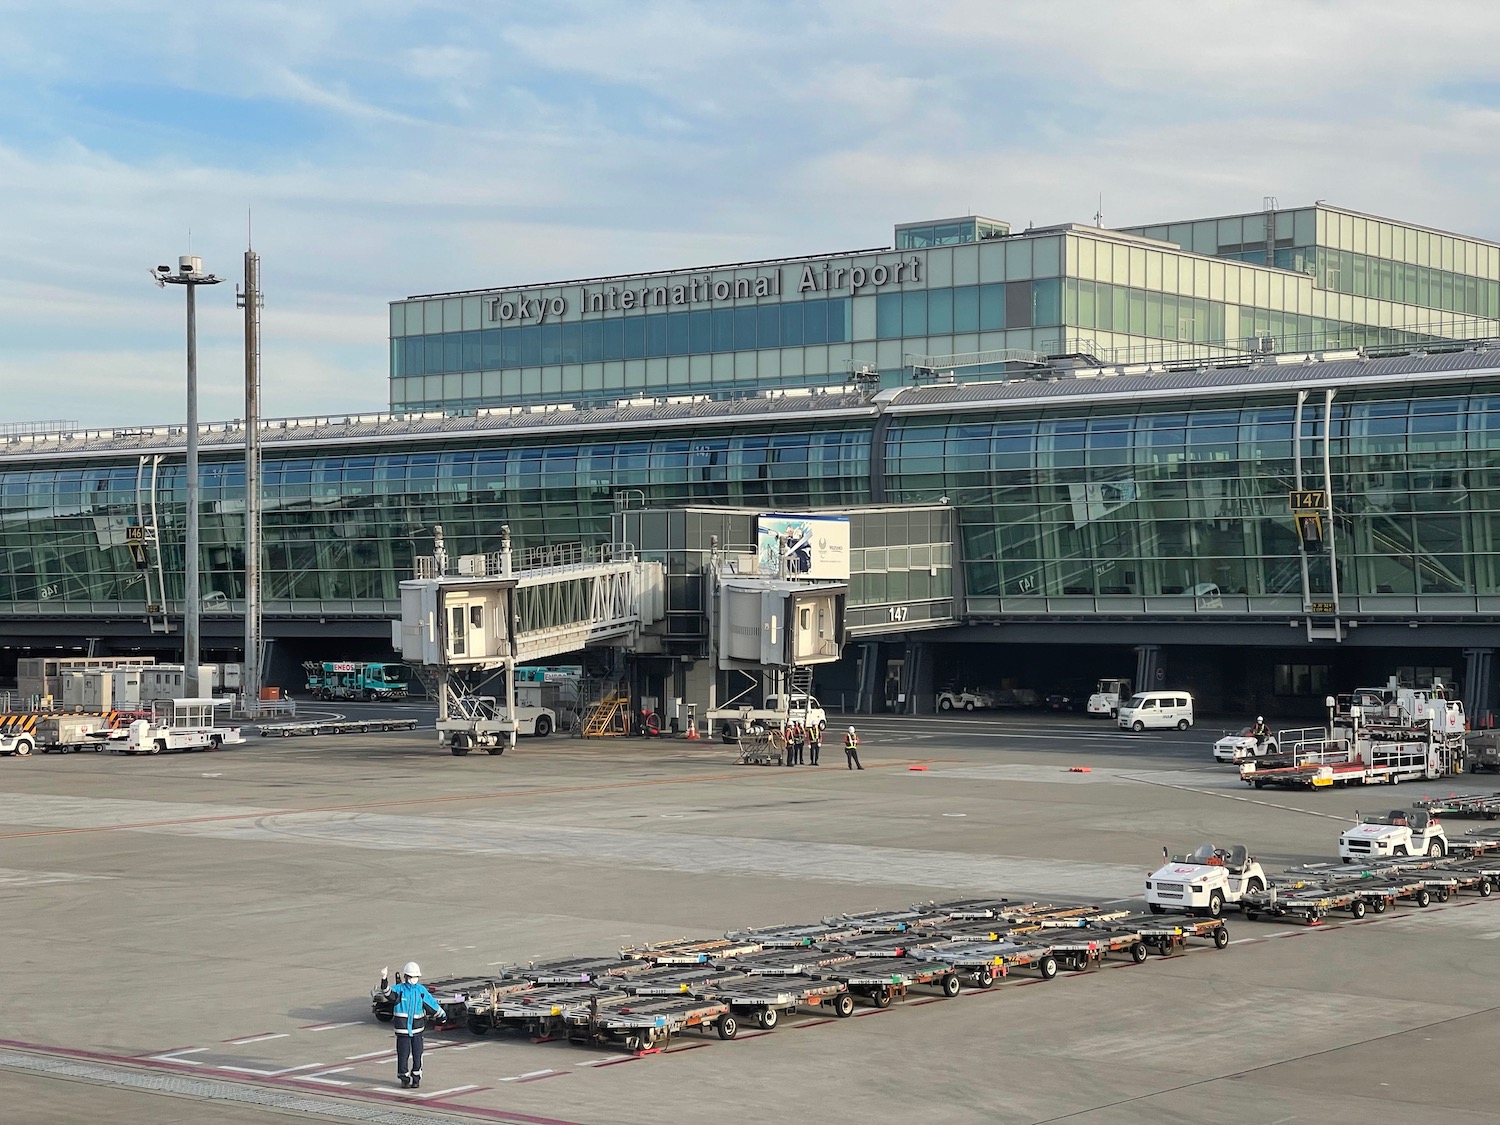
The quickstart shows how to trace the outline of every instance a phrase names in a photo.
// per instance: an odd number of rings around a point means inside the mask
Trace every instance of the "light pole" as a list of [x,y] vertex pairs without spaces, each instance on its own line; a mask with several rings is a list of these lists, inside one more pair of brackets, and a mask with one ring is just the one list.
[[201,257],[180,255],[177,273],[165,265],[158,265],[152,274],[158,286],[181,285],[186,288],[187,380],[186,412],[186,534],[184,576],[184,695],[199,698],[200,637],[199,624],[201,605],[199,590],[199,512],[196,311],[195,293],[198,286],[219,284],[222,279],[202,272]]

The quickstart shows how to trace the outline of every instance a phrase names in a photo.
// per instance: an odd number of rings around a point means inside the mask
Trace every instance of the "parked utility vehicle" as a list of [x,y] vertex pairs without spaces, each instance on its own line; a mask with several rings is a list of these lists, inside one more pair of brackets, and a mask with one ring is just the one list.
[[1449,849],[1445,830],[1437,816],[1424,809],[1395,809],[1387,813],[1363,816],[1360,823],[1344,831],[1339,839],[1339,854],[1342,861],[1348,863],[1413,856],[1443,857]]
[[1188,730],[1194,723],[1193,699],[1188,693],[1179,691],[1137,692],[1118,707],[1116,722],[1119,728],[1139,732],[1148,729],[1169,729]]
[[1104,678],[1097,681],[1094,692],[1087,699],[1086,710],[1088,715],[1115,718],[1122,702],[1130,697],[1132,693],[1131,679],[1125,678]]
[[986,694],[975,691],[966,690],[954,691],[950,690],[939,693],[937,701],[938,710],[943,711],[958,709],[969,711],[992,708],[993,700]]
[[1249,855],[1244,845],[1223,846],[1205,843],[1186,856],[1176,856],[1146,879],[1145,896],[1150,912],[1159,914],[1174,909],[1215,918],[1220,917],[1227,905],[1237,905],[1246,891],[1262,891],[1269,883],[1259,863]]
[[124,744],[120,747],[124,752],[157,754],[166,751],[216,750],[226,745],[239,744],[245,741],[238,728],[215,719],[216,709],[230,707],[230,701],[211,698],[174,699],[168,703],[158,702],[154,704],[152,718],[136,720],[130,724]]

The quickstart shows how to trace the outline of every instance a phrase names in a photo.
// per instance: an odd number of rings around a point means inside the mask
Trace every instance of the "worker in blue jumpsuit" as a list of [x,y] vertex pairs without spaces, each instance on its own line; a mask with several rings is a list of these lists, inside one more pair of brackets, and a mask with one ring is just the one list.
[[404,964],[398,983],[388,984],[388,970],[382,969],[381,991],[393,1001],[393,1023],[396,1040],[397,1074],[403,1088],[420,1088],[423,1044],[427,1013],[430,1009],[440,1023],[447,1019],[446,1013],[429,990],[419,982],[421,971],[416,961]]

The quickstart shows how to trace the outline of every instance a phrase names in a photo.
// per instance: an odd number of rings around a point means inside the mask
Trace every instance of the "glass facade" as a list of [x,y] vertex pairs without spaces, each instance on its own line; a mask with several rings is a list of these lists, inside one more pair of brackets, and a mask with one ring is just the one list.
[[[1283,386],[1229,395],[1188,388],[1142,401],[1069,393],[1037,405],[1021,400],[955,407],[942,393],[894,413],[820,418],[815,399],[788,424],[684,421],[626,434],[577,424],[558,411],[556,435],[422,435],[426,421],[374,449],[327,439],[316,451],[265,446],[265,594],[270,612],[389,613],[414,555],[430,553],[432,526],[442,524],[452,555],[496,551],[502,523],[510,526],[517,545],[608,540],[617,494],[629,491],[650,509],[712,505],[765,511],[949,503],[956,509],[966,611],[972,615],[1106,611],[1113,606],[1174,614],[1282,612],[1301,608],[1301,556],[1286,501],[1294,479],[1294,390]],[[1449,378],[1433,360],[1402,360],[1402,387],[1341,389],[1325,419],[1319,394],[1305,405],[1300,443],[1309,488],[1320,485],[1325,436],[1331,468],[1338,589],[1348,612],[1500,613],[1500,372]],[[0,459],[0,614],[140,614],[144,594],[125,542],[137,510],[136,450],[82,466],[64,456]],[[234,603],[242,597],[244,481],[239,463],[207,449],[202,467],[202,591]],[[937,595],[905,543],[856,542],[853,600],[858,605]],[[184,493],[180,460],[164,466],[156,490],[171,599],[179,597]],[[1329,557],[1310,558],[1310,591],[1332,591]]]
[[[1105,364],[1184,362],[1254,351],[1390,346],[1500,335],[1500,245],[1320,206],[1112,230],[1072,224],[1012,233],[1005,224],[976,216],[899,225],[893,249],[407,299],[390,305],[390,402],[396,412],[464,412],[546,402],[591,404],[646,397],[734,397],[779,387],[844,385],[859,368],[877,371],[886,387],[908,382],[907,357],[1010,351],[1091,356]],[[992,374],[992,367],[956,367],[959,381]]]

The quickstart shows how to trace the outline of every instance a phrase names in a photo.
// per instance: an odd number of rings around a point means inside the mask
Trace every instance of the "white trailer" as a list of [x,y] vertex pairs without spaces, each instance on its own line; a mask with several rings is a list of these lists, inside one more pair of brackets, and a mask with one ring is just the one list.
[[230,707],[232,701],[209,698],[182,698],[154,704],[152,718],[136,720],[129,725],[127,737],[119,749],[127,753],[157,754],[166,751],[190,751],[217,750],[226,745],[241,744],[245,741],[238,727],[217,721],[215,715],[217,709]]

